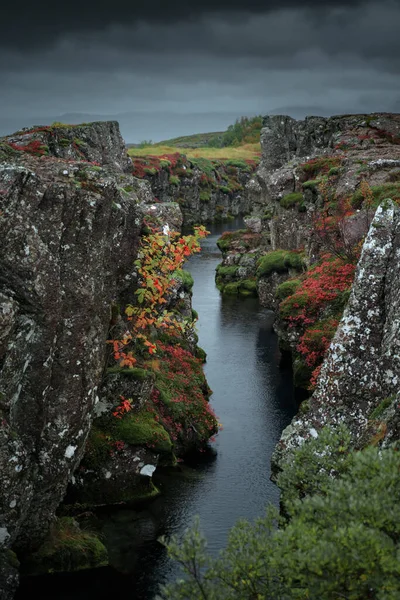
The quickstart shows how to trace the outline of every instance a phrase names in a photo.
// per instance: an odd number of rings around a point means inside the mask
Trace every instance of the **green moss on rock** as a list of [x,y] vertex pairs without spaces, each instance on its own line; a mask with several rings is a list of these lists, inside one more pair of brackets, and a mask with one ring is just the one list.
[[225,285],[223,289],[223,293],[229,295],[234,295],[238,294],[239,287],[239,283],[235,282],[236,283],[229,283]]
[[295,293],[295,292],[302,282],[298,279],[292,279],[287,281],[286,281],[281,284],[277,287],[275,295],[278,300],[282,300]]
[[217,276],[224,279],[229,279],[235,277],[237,273],[238,269],[238,267],[234,265],[232,266],[224,266],[221,264],[216,267]]
[[308,389],[312,372],[303,359],[299,357],[296,357],[293,364],[293,380],[294,386],[299,388]]
[[301,204],[303,202],[304,198],[302,193],[300,192],[294,192],[288,194],[281,198],[280,203],[280,205],[284,208],[289,209]]
[[198,358],[204,363],[206,362],[207,354],[204,349],[199,346],[197,346],[196,349],[195,356]]
[[70,517],[62,517],[55,522],[51,528],[48,538],[38,551],[31,555],[22,566],[23,574],[35,574],[76,571],[108,565],[108,556],[106,548],[96,535],[80,529],[76,521]]
[[156,414],[145,409],[140,410],[142,411],[126,414],[123,418],[115,420],[114,434],[116,438],[130,445],[148,446],[156,452],[171,452],[172,448],[172,443],[169,434],[165,429],[156,419]]
[[304,266],[303,256],[302,253],[283,250],[276,250],[266,254],[259,259],[257,265],[257,277],[267,276],[274,272],[279,273],[287,272],[289,269],[302,270]]
[[107,369],[107,374],[116,374],[125,376],[139,381],[143,381],[146,379],[154,379],[154,373],[148,370],[141,368],[137,367],[129,368],[122,368],[117,366],[115,367],[111,367]]
[[187,271],[183,269],[182,269],[175,271],[174,277],[179,281],[181,281],[184,289],[187,292],[191,292],[194,284],[194,280],[190,272]]

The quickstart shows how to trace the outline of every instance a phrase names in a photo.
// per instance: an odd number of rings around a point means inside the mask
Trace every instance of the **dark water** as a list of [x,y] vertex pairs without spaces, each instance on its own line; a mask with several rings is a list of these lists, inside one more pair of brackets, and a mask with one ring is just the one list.
[[[180,575],[157,539],[162,534],[181,533],[191,522],[195,514],[200,516],[203,530],[208,538],[210,552],[215,554],[225,545],[229,529],[240,516],[251,519],[262,514],[267,502],[278,503],[278,490],[269,480],[271,454],[281,432],[296,411],[290,371],[280,370],[277,339],[271,328],[273,315],[259,306],[257,300],[251,298],[221,297],[214,283],[215,268],[222,258],[215,243],[222,231],[229,227],[225,225],[213,229],[212,234],[204,241],[202,254],[191,257],[188,267],[195,279],[193,305],[199,314],[198,331],[200,344],[207,352],[206,376],[213,393],[211,402],[223,426],[213,446],[216,452],[203,456],[177,473],[159,475],[157,483],[163,492],[162,496],[141,510],[113,510],[100,515],[98,525],[105,537],[113,567],[71,574],[23,579],[18,599],[26,599],[36,592],[42,597],[57,599],[98,600],[123,597],[140,600],[151,600],[157,592],[159,583]],[[233,223],[229,228],[237,229],[239,224]]]

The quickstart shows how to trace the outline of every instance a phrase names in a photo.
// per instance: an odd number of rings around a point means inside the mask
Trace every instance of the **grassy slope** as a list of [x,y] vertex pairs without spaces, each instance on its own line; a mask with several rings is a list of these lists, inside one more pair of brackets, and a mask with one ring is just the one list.
[[219,139],[223,136],[224,132],[212,132],[208,133],[204,133],[194,134],[186,136],[182,136],[166,140],[161,141],[154,144],[156,146],[167,146],[171,147],[192,148],[206,147],[211,141],[215,139]]
[[[261,148],[258,142],[253,144],[247,144],[236,147],[214,148],[203,147],[201,148],[184,148],[184,154],[189,158],[226,159],[255,159],[260,156]],[[131,156],[141,157],[148,156],[162,156],[167,154],[182,153],[183,148],[175,146],[150,145],[140,148],[130,148],[128,152]]]

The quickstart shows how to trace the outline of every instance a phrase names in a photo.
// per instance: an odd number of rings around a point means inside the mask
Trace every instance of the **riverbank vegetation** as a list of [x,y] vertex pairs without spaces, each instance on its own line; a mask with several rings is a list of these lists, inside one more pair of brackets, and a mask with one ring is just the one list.
[[359,452],[350,449],[350,435],[344,428],[334,429],[326,428],[318,437],[309,439],[297,452],[295,460],[278,479],[278,485],[282,486],[284,502],[284,516],[280,516],[276,509],[269,507],[265,515],[252,523],[242,520],[231,531],[226,549],[216,559],[207,554],[206,541],[200,531],[198,521],[185,535],[182,541],[172,538],[167,544],[170,555],[181,564],[185,578],[163,588],[162,598],[173,600],[251,600],[287,600],[344,598],[348,600],[394,600],[400,597],[400,565],[398,558],[400,547],[400,512],[398,500],[400,495],[400,455],[395,447],[379,449],[373,445]]

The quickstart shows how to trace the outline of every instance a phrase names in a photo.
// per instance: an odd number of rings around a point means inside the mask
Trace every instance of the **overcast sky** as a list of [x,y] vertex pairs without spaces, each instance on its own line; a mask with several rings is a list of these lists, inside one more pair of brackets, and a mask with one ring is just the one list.
[[400,111],[400,54],[399,50],[400,0],[361,1],[283,0],[204,0],[200,2],[184,0],[146,0],[142,2],[115,0],[105,5],[79,0],[62,3],[46,0],[24,4],[8,0],[9,7],[0,9],[0,134],[24,125],[61,117],[71,120],[82,117],[120,118],[126,141],[156,140],[184,133],[223,129],[239,115],[282,113],[300,117],[308,114],[329,114],[347,112]]

